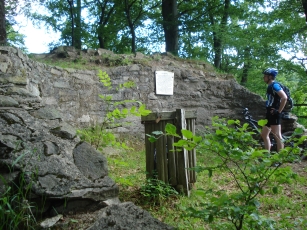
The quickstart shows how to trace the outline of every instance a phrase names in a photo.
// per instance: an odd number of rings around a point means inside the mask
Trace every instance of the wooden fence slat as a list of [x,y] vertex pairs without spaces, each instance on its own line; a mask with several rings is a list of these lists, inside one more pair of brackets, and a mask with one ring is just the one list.
[[[178,152],[178,185],[181,186],[182,186],[182,191],[183,191],[185,195],[190,196],[190,193],[188,185],[187,163],[187,150],[183,148],[182,147],[182,151]],[[177,132],[181,134],[181,130],[186,128],[185,114],[184,110],[180,109],[177,109],[176,111],[177,125],[176,123],[177,128]],[[182,137],[183,139],[185,138],[183,137]]]
[[[163,112],[159,113],[150,113],[149,115],[141,117],[141,121],[146,123],[146,121],[155,121],[157,118],[157,114],[160,118],[160,120],[174,120],[176,117],[176,113],[172,112]],[[197,118],[197,114],[196,111],[186,111],[185,113],[185,117],[188,118]]]
[[175,152],[173,151],[174,149],[173,142],[174,144],[174,137],[168,136],[167,137],[168,155],[168,167],[169,181],[170,185],[174,186],[177,185],[176,166]]
[[[180,151],[177,150],[177,148],[176,146],[174,153],[175,159],[176,175],[176,186],[180,185],[179,184],[180,179],[178,178],[180,177],[179,172],[180,171],[179,166],[179,157]],[[174,138],[174,142],[178,142],[179,140],[179,138],[175,137]]]
[[146,159],[146,166],[147,178],[151,178],[153,177],[154,165],[154,153],[153,151],[154,143],[152,143],[148,140],[148,136],[146,136],[146,134],[151,134],[153,130],[152,131],[153,127],[152,123],[147,125],[145,125],[145,143]]
[[[195,147],[192,151],[191,158],[192,156],[192,167],[196,167],[196,150]],[[190,182],[193,183],[197,182],[196,181],[196,173],[194,169],[192,172],[192,177]],[[192,127],[191,131],[195,134],[195,119],[191,119],[191,129]]]
[[[163,159],[164,175],[164,180],[167,184],[169,182],[168,169],[168,158],[167,154],[168,152],[167,140],[167,136],[163,136],[163,157],[162,155]],[[162,121],[161,124],[162,122],[162,129],[163,133],[165,131],[166,121]]]
[[[159,138],[156,142],[156,157],[157,167],[158,179],[165,182],[164,161],[164,157],[163,157],[165,146],[163,146],[164,144],[163,138]],[[162,131],[162,122],[160,122],[155,126],[157,127],[157,131]]]
[[[191,179],[191,171],[189,169],[191,166],[191,158],[190,160],[191,151],[188,151],[187,149],[187,168],[188,178],[189,182]],[[189,130],[191,129],[190,124],[190,119],[186,119],[186,129]]]

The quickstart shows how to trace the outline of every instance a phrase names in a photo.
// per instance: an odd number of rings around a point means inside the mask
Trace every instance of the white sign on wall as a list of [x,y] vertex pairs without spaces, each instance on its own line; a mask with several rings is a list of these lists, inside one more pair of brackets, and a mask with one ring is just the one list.
[[174,74],[173,72],[161,71],[157,71],[155,72],[156,88],[156,94],[163,95],[173,95],[174,78]]

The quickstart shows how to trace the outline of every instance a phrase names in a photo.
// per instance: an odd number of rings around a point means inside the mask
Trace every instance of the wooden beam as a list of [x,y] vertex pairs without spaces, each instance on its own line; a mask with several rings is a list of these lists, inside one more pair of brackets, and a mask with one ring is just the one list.
[[[146,116],[142,116],[141,119],[142,123],[146,123],[146,121],[154,121],[167,120],[171,120],[176,118],[176,112],[161,112],[157,113],[150,113],[150,114]],[[197,118],[197,111],[186,111],[185,114],[185,118]]]

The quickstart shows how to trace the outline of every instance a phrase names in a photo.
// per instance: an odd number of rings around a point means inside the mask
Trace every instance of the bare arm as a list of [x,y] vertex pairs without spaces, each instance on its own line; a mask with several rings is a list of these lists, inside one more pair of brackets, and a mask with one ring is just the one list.
[[278,91],[277,93],[281,99],[280,105],[278,111],[280,113],[281,113],[285,106],[287,101],[287,96],[283,90]]

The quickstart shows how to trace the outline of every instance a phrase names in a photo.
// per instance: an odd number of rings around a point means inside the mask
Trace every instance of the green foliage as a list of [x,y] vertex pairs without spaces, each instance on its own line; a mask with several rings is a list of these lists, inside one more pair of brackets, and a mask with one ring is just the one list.
[[[181,131],[183,138],[176,143],[174,143],[174,147],[180,147],[175,150],[177,151],[181,151],[183,147],[184,148],[188,150],[192,150],[193,149],[201,142],[202,138],[202,137],[194,135],[190,130],[186,130],[182,129]],[[179,138],[181,138],[181,136],[177,134],[177,131],[176,126],[173,125],[169,123],[167,123],[165,127],[165,134],[161,131],[155,131],[151,133],[153,134],[146,134],[149,138],[147,139],[151,142],[154,142],[158,140],[158,138],[159,138],[164,135],[168,136],[173,136]]]
[[[88,142],[93,145],[96,149],[100,150],[104,147],[109,146],[113,146],[120,147],[126,149],[130,149],[125,143],[121,143],[117,140],[115,135],[112,130],[114,128],[128,124],[121,120],[130,116],[147,116],[151,111],[146,109],[146,105],[138,101],[134,100],[127,100],[117,101],[113,100],[113,96],[109,94],[99,95],[99,97],[105,102],[106,108],[105,115],[101,124],[91,127],[84,129],[76,130],[81,139]],[[132,81],[128,81],[124,83],[120,84],[116,87],[113,87],[112,82],[110,78],[107,73],[100,70],[98,74],[101,83],[110,91],[114,88],[118,91],[124,88],[126,89],[135,87],[135,83]],[[129,103],[130,109],[126,108]]]
[[[185,130],[181,130],[184,138],[175,143],[174,146],[190,150],[197,147],[203,151],[209,152],[217,157],[217,164],[204,167],[195,167],[196,172],[209,171],[209,177],[213,176],[214,171],[222,169],[226,171],[231,175],[235,188],[231,190],[216,190],[210,189],[197,191],[199,195],[207,198],[207,202],[202,203],[198,208],[192,207],[186,210],[186,215],[196,218],[200,218],[209,222],[213,222],[216,218],[229,219],[236,229],[241,229],[245,226],[252,229],[263,227],[267,229],[273,229],[275,225],[273,221],[261,215],[259,210],[260,204],[258,197],[270,191],[274,194],[278,193],[279,184],[285,183],[296,178],[296,175],[288,168],[279,167],[286,162],[292,162],[300,157],[301,151],[299,146],[306,138],[306,136],[296,137],[303,133],[301,129],[297,129],[292,137],[289,141],[294,142],[293,147],[287,147],[283,149],[278,153],[271,153],[263,149],[259,149],[257,141],[253,138],[254,132],[250,132],[248,123],[241,125],[238,120],[230,120],[226,121],[215,116],[213,119],[213,130],[205,135],[202,142],[200,137],[196,137],[192,133]],[[159,132],[149,136],[151,141],[157,140],[156,136],[177,134],[174,127],[168,127],[165,134]],[[258,125],[264,125],[266,121],[261,121]]]
[[[131,201],[149,212],[156,218],[174,227],[179,230],[196,229],[194,230],[213,229],[234,229],[233,224],[226,218],[220,218],[214,217],[214,221],[210,223],[204,219],[196,218],[186,215],[191,206],[198,210],[202,208],[204,204],[208,202],[211,196],[215,194],[209,191],[228,191],[232,192],[236,187],[230,173],[224,167],[218,167],[221,163],[220,157],[204,148],[197,147],[197,163],[200,169],[197,174],[197,181],[194,185],[190,197],[178,195],[174,196],[172,195],[165,199],[160,203],[149,202],[150,198],[145,198],[140,192],[141,186],[145,185],[146,177],[145,179],[146,162],[144,148],[142,144],[142,149],[138,152],[136,151],[122,152],[118,154],[108,156],[109,176],[120,186],[119,197],[122,202]],[[259,214],[261,218],[269,224],[269,219],[274,219],[275,223],[275,229],[306,229],[307,225],[306,220],[307,211],[305,207],[307,202],[304,198],[307,184],[307,176],[306,162],[301,162],[297,163],[287,163],[279,167],[278,170],[284,168],[289,177],[285,177],[283,184],[274,181],[279,177],[277,173],[271,180],[270,188],[264,190],[264,195],[259,195],[258,199],[260,204]],[[287,172],[289,167],[299,175],[296,180],[291,179],[291,173]],[[208,167],[217,167],[211,171],[211,177],[208,177],[210,170],[201,170]],[[273,193],[273,187],[277,187],[278,194]],[[268,229],[266,228],[248,228],[246,225],[244,229]],[[133,148],[136,142],[134,139],[131,143]]]
[[[29,177],[29,173],[21,172],[18,176],[18,181],[12,181],[9,183],[4,177],[0,176],[1,181],[4,185],[5,191],[1,194],[0,199],[0,229],[14,230],[17,229],[35,229],[36,219],[31,210],[35,207],[28,201],[32,186],[32,181],[30,184],[26,179],[26,177]],[[11,173],[13,173],[14,164],[15,165],[21,161],[29,152],[26,151],[18,157],[9,168]]]
[[[209,170],[213,171],[217,168],[223,168],[229,172],[232,178],[236,188],[232,191],[219,190],[217,191],[210,190],[202,191],[204,195],[212,194],[207,202],[200,209],[190,208],[190,216],[202,218],[207,221],[211,222],[216,218],[228,218],[232,223],[236,229],[242,229],[244,225],[253,228],[265,227],[267,229],[273,229],[273,221],[261,216],[259,212],[260,205],[258,196],[263,195],[269,190],[272,190],[274,194],[278,194],[278,185],[296,177],[289,168],[280,168],[281,165],[298,158],[301,151],[298,147],[299,143],[303,141],[305,137],[299,138],[293,147],[287,147],[278,153],[270,153],[266,150],[254,148],[255,142],[252,137],[252,133],[248,131],[248,124],[240,125],[239,121],[231,120],[226,122],[214,117],[213,122],[214,132],[205,135],[204,140],[199,147],[216,155],[220,160],[218,165],[208,168],[204,167],[200,170]],[[208,176],[212,176],[211,172]]]
[[151,178],[146,180],[145,184],[141,185],[140,190],[141,195],[147,200],[147,202],[153,203],[154,205],[161,204],[162,204],[164,200],[170,196],[176,195],[180,195],[179,194],[171,185],[167,184],[164,182],[155,178]]

